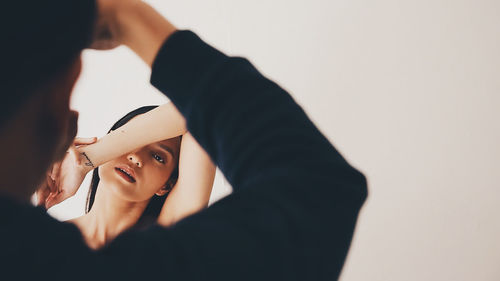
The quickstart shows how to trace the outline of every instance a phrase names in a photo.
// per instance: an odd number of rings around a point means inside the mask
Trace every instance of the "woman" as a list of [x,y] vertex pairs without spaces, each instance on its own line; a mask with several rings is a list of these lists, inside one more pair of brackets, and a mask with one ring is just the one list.
[[49,208],[74,194],[89,171],[94,170],[87,201],[86,214],[70,221],[79,227],[85,240],[90,247],[96,249],[103,246],[111,241],[122,232],[132,227],[145,227],[155,222],[167,226],[207,206],[215,174],[215,167],[206,153],[186,130],[184,117],[169,103],[159,107],[151,106],[139,108],[129,113],[115,123],[106,136],[97,141],[93,139],[78,139],[63,161],[54,166],[48,178],[46,194],[39,194],[39,204],[43,203]]

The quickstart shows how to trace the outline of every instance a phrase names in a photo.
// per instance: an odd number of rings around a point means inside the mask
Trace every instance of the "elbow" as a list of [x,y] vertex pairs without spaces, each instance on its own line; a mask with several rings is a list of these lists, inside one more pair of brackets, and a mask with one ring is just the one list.
[[342,190],[341,193],[345,196],[343,199],[356,209],[360,209],[368,197],[368,189],[367,180],[364,174],[358,170],[349,165],[343,167],[343,169],[337,169],[335,173],[332,174],[331,180],[333,181],[333,185]]
[[356,196],[360,206],[361,207],[367,199],[368,197],[368,187],[367,180],[364,174],[362,173],[358,170],[354,168],[353,169],[354,176],[353,185],[353,189],[355,190]]

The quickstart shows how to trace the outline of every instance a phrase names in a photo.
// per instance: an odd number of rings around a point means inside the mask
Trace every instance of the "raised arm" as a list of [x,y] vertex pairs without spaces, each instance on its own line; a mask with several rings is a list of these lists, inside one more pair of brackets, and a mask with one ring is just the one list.
[[[46,196],[46,198],[38,198],[38,203],[41,204],[45,203],[45,207],[49,208],[74,195],[80,186],[88,172],[106,162],[143,146],[159,141],[175,137],[186,133],[185,120],[173,104],[169,102],[154,109],[146,113],[137,116],[118,129],[106,135],[93,144],[74,147],[70,148],[70,153],[59,163],[54,164],[51,175],[47,179],[47,185],[53,184],[52,192],[44,193],[39,191],[38,196]],[[48,190],[43,187],[38,190]]]
[[78,152],[82,155],[88,171],[93,170],[92,166],[96,167],[108,161],[148,144],[175,137],[186,133],[185,119],[176,108],[173,103],[169,102],[154,109],[146,113],[137,116],[118,129],[106,135],[100,139],[94,144],[77,148]]
[[169,226],[182,219],[207,207],[212,189],[213,185],[216,168],[208,155],[192,136],[189,132],[182,136],[179,163],[179,177],[175,186],[166,199],[158,220],[159,225]]

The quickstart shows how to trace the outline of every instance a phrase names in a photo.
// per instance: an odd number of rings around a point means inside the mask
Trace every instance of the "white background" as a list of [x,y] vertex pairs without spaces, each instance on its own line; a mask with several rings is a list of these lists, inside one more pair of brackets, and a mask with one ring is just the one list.
[[[500,149],[500,1],[430,0],[408,1],[365,0],[311,1],[259,0],[249,1],[219,0],[197,1],[193,0],[173,1],[157,0],[149,2],[180,28],[188,28],[196,32],[205,40],[228,54],[246,56],[266,75],[287,89],[322,131],[353,165],[363,171],[369,182],[369,198],[361,212],[352,246],[340,280],[500,280]],[[162,104],[168,100],[148,84],[149,69],[125,47],[109,52],[85,51],[84,69],[73,96],[72,107],[80,111],[79,136],[102,136],[116,120],[129,111],[143,105]],[[58,218],[65,219],[82,214],[88,182],[84,182],[78,195],[50,211]],[[218,171],[212,202],[230,192],[230,186]]]

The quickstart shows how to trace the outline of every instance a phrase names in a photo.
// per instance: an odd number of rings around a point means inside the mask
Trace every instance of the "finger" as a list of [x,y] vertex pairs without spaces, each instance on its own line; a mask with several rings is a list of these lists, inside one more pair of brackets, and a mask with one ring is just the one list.
[[57,187],[54,180],[49,176],[46,176],[44,185],[45,185],[46,188],[48,193],[58,192],[57,191]]
[[47,197],[47,198],[45,202],[45,207],[47,210],[51,208],[54,204],[52,202],[52,197],[54,196],[51,196]]
[[42,181],[37,188],[35,193],[36,195],[36,206],[43,206],[46,199],[50,194],[51,192],[51,187],[52,179],[50,178],[51,172],[52,167],[51,166],[45,175]]
[[48,201],[49,203],[51,196],[52,198],[53,194],[51,191],[49,194],[48,192],[48,196],[46,196],[44,201],[43,204],[46,210],[47,208],[48,210],[47,203]]
[[63,192],[58,192],[60,193],[56,193],[49,197],[45,204],[47,209],[48,209],[60,203],[69,197],[68,195]]
[[83,145],[87,145],[95,143],[97,141],[97,137],[86,138],[76,137],[73,144],[76,146]]
[[51,180],[56,180],[60,173],[60,168],[62,163],[61,161],[59,162],[55,162],[52,166],[52,168],[50,172],[50,177],[53,179]]
[[45,205],[46,209],[48,209],[57,204],[56,201],[57,196],[59,196],[60,192],[56,192],[51,192],[48,197],[47,197],[45,201]]

